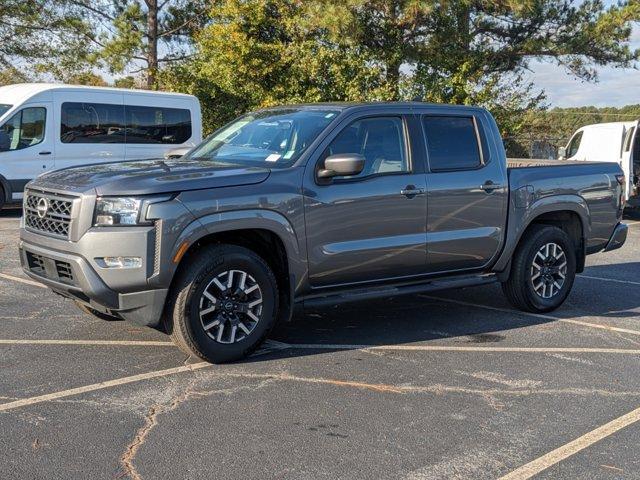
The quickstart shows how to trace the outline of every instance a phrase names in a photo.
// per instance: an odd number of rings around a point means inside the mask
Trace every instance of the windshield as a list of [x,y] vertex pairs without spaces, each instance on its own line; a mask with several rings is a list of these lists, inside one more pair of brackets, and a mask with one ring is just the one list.
[[223,165],[262,166],[281,168],[293,164],[313,141],[329,124],[340,111],[317,109],[277,109],[248,114],[239,118],[214,134],[183,158],[199,160],[209,160]]
[[12,105],[8,104],[1,104],[0,102],[0,117],[2,117],[11,107],[12,109]]

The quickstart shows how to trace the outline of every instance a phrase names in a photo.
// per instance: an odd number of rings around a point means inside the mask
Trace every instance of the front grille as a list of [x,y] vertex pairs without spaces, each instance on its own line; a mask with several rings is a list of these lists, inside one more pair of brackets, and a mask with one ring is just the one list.
[[74,284],[74,277],[72,268],[70,263],[53,259],[37,254],[30,252],[26,252],[26,256],[28,264],[29,270],[36,275],[59,282],[70,285]]
[[25,226],[29,229],[45,233],[54,236],[64,238],[69,238],[72,209],[73,203],[71,199],[63,198],[50,194],[34,192],[28,192],[24,202],[24,208]]

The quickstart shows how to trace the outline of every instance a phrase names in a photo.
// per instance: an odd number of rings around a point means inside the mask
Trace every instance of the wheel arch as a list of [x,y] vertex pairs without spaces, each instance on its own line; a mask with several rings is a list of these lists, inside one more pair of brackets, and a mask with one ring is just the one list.
[[576,249],[576,263],[577,273],[583,272],[585,263],[587,241],[591,231],[589,207],[582,197],[575,195],[557,195],[543,198],[532,204],[527,209],[512,208],[509,218],[513,220],[508,224],[506,246],[494,267],[494,271],[501,272],[508,272],[512,256],[533,225],[545,224],[555,226],[565,231],[574,242]]
[[274,272],[277,280],[280,294],[280,310],[279,319],[286,320],[291,319],[296,286],[304,275],[305,262],[301,261],[302,256],[295,231],[286,218],[276,212],[247,210],[235,212],[226,212],[199,218],[185,228],[174,244],[171,253],[170,283],[173,284],[181,267],[202,247],[212,244],[226,244],[240,246],[251,250],[263,258]]

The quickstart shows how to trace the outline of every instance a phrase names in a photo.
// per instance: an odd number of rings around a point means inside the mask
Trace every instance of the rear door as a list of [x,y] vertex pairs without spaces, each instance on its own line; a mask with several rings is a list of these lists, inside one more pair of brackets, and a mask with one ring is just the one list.
[[440,272],[479,269],[487,265],[501,248],[506,224],[508,193],[505,159],[496,145],[488,141],[494,135],[488,125],[484,125],[484,114],[474,110],[466,111],[454,114],[425,114],[420,117],[426,140],[428,163],[427,184],[428,188],[427,241],[427,263],[429,272]]
[[125,133],[123,99],[123,94],[115,92],[92,92],[88,91],[78,92],[70,92],[58,91],[55,95],[55,106],[57,115],[56,130],[56,154],[55,165],[56,169],[101,162],[121,161],[125,159]]
[[[321,156],[311,159],[305,171],[304,200],[310,282],[312,287],[327,287],[336,285],[403,278],[425,273],[426,260],[426,189],[424,169],[421,158],[414,155],[409,140],[409,119],[402,110],[386,109],[377,114],[370,113],[365,116],[357,116],[343,122],[321,148]],[[353,177],[338,177],[323,185],[315,176],[327,156],[339,153],[351,153],[363,155],[366,159],[363,173]]]

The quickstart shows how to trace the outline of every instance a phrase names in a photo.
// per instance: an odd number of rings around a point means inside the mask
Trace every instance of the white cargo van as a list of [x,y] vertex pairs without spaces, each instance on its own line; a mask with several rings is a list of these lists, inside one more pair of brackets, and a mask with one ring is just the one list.
[[602,162],[614,162],[619,163],[627,179],[626,192],[627,200],[631,206],[640,206],[640,135],[638,131],[639,121],[617,122],[588,125],[577,130],[573,135],[565,148],[560,148],[559,159]]
[[182,94],[124,89],[33,83],[0,87],[0,206],[20,202],[25,183],[46,171],[84,164],[150,158],[163,158],[166,151],[180,147],[191,148],[202,141],[201,111],[197,97]]

